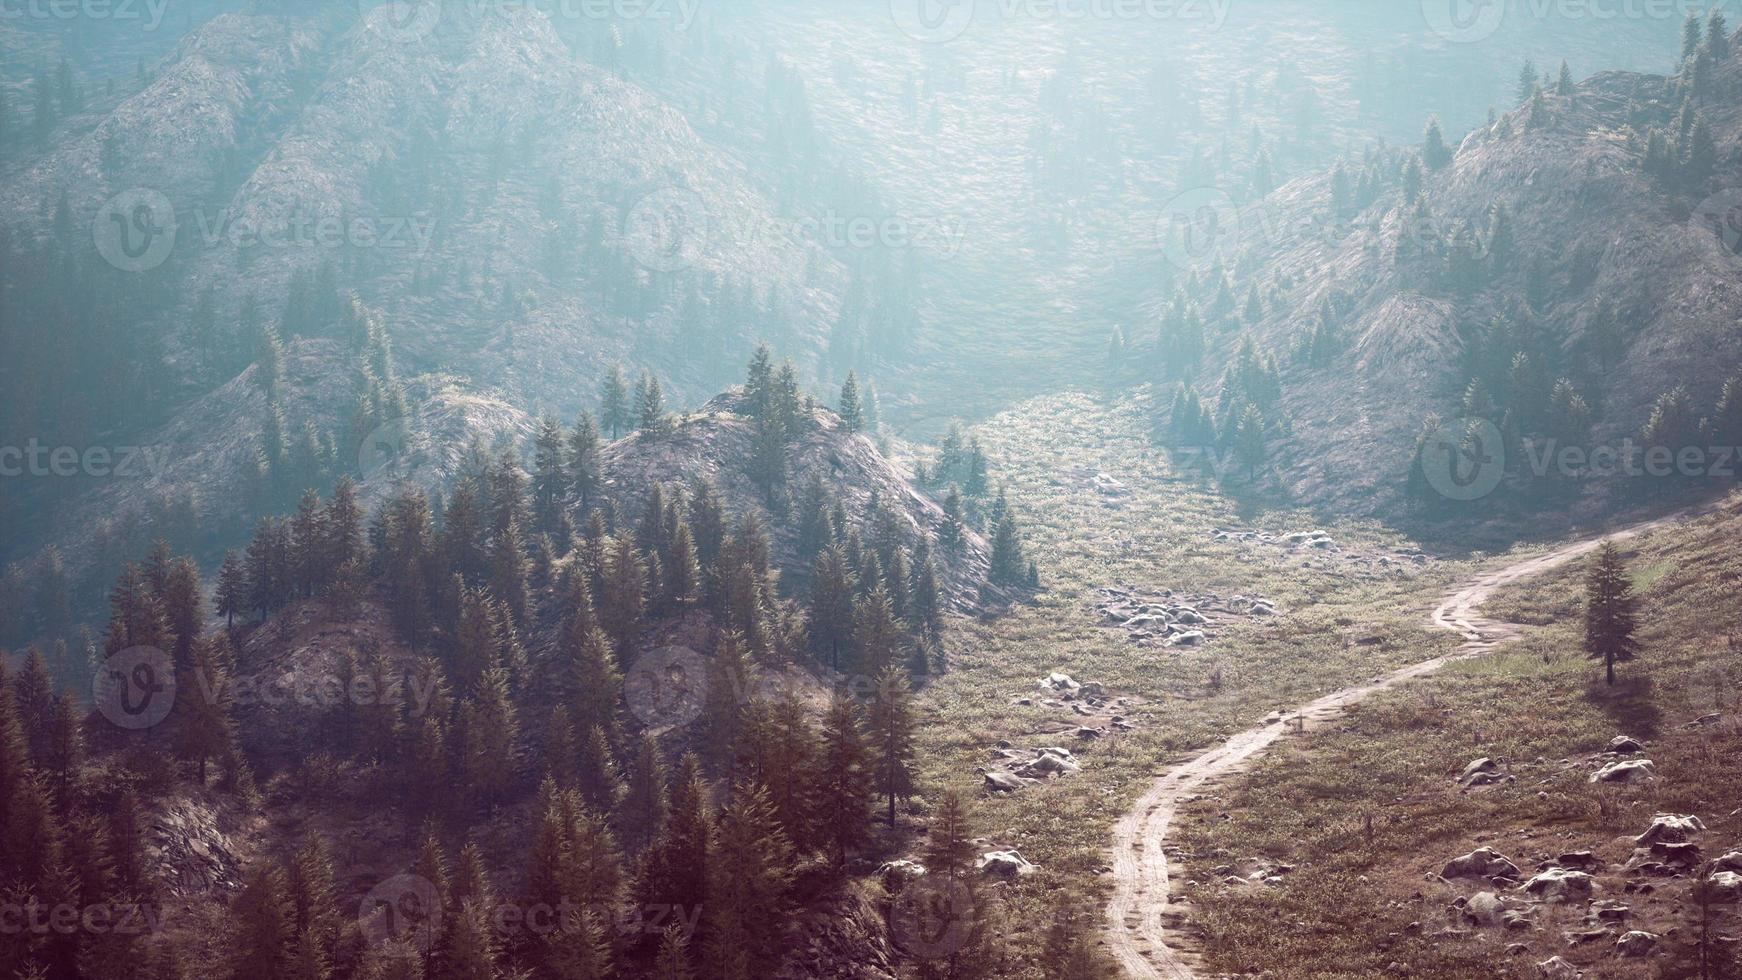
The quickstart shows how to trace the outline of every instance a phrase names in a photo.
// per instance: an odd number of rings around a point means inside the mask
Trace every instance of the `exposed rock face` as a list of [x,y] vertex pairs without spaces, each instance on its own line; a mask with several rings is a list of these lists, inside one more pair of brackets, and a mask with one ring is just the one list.
[[220,827],[220,809],[211,801],[194,797],[169,798],[147,815],[146,849],[148,862],[154,866],[161,887],[175,897],[191,897],[238,888],[242,862],[234,855],[231,839]]
[[1473,878],[1489,878],[1518,879],[1520,872],[1516,865],[1490,848],[1483,847],[1450,861],[1441,872],[1441,877],[1448,879]]
[[[743,392],[735,390],[712,399],[697,412],[674,418],[670,433],[651,438],[638,435],[616,441],[602,451],[601,458],[606,474],[605,494],[616,500],[622,514],[637,515],[655,482],[679,490],[702,478],[714,484],[733,513],[753,512],[767,532],[774,563],[801,577],[809,573],[808,562],[799,563],[797,521],[776,516],[762,503],[767,497],[752,475],[756,424],[744,414]],[[818,409],[803,419],[803,433],[789,444],[785,453],[788,490],[796,497],[813,475],[841,500],[851,521],[862,522],[874,495],[894,514],[910,538],[920,533],[933,534],[945,521],[940,503],[915,489],[869,438],[844,431],[833,413]],[[989,567],[989,550],[984,540],[969,528],[961,552],[951,555],[938,546],[932,549],[946,601],[961,610],[978,606]]]
[[854,892],[810,908],[796,917],[791,949],[771,976],[772,980],[896,980],[895,961],[883,916],[872,902]]

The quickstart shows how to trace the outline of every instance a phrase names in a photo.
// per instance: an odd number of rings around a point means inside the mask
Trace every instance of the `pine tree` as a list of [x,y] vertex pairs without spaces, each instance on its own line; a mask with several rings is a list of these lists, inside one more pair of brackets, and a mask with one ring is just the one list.
[[665,793],[665,772],[656,741],[651,733],[645,733],[640,741],[634,762],[631,767],[627,788],[617,815],[622,838],[631,851],[640,851],[662,832],[667,813],[667,801]]
[[1516,87],[1516,102],[1521,105],[1528,101],[1539,90],[1540,82],[1537,71],[1533,61],[1527,60],[1521,68]]
[[690,964],[689,951],[689,938],[683,929],[676,925],[670,925],[663,932],[654,968],[653,980],[696,980],[696,976]]
[[905,676],[892,666],[877,678],[875,694],[866,716],[866,733],[871,756],[871,769],[874,791],[887,798],[887,821],[894,827],[896,801],[910,796],[913,792],[914,724],[911,701],[911,692]]
[[208,761],[225,756],[233,748],[234,734],[231,710],[232,690],[219,651],[222,634],[207,638],[195,646],[191,663],[178,675],[174,710],[177,720],[176,739],[178,752],[182,758],[195,764],[200,785],[205,785]]
[[1267,451],[1266,447],[1263,417],[1256,405],[1248,405],[1240,418],[1236,432],[1235,443],[1236,455],[1249,480],[1253,478],[1265,464]]
[[487,805],[502,798],[514,780],[519,752],[519,730],[517,710],[510,695],[507,672],[500,668],[494,668],[481,675],[475,696],[466,704],[464,715],[464,767],[468,786],[474,797]]
[[943,519],[938,528],[937,535],[940,545],[952,553],[959,552],[965,541],[965,531],[966,521],[963,500],[959,488],[952,484],[947,492],[943,507]]
[[336,955],[341,923],[337,910],[338,893],[330,851],[324,838],[318,832],[309,835],[287,866],[287,889],[294,927],[303,937],[304,943],[298,954],[304,967],[298,976],[325,975]]
[[69,801],[75,778],[84,761],[85,746],[78,707],[71,694],[63,693],[54,701],[54,712],[47,735],[41,769],[55,776],[60,799]]
[[570,779],[586,805],[600,812],[611,812],[616,809],[625,789],[604,730],[595,724],[580,737],[574,771]]
[[599,432],[591,415],[583,411],[579,417],[572,432],[569,436],[567,464],[570,487],[576,506],[584,510],[592,504],[602,486],[602,474],[599,453]]
[[840,417],[843,430],[850,434],[860,432],[864,426],[865,418],[858,384],[855,372],[849,371],[840,393],[838,413]]
[[1721,7],[1715,6],[1710,9],[1706,32],[1706,46],[1714,60],[1721,63],[1729,58],[1731,45],[1727,22]]
[[972,831],[966,807],[957,791],[951,788],[944,792],[940,803],[932,818],[924,862],[928,872],[949,879],[961,879],[973,868],[975,857]]
[[1425,130],[1421,159],[1427,168],[1434,171],[1443,169],[1453,160],[1453,150],[1446,144],[1438,117],[1430,117]]
[[569,452],[561,423],[555,418],[548,415],[541,419],[534,441],[534,475],[532,480],[534,525],[539,531],[548,534],[556,532],[570,494]]
[[752,968],[771,960],[775,944],[784,927],[784,914],[796,866],[794,850],[788,835],[779,823],[764,788],[754,783],[737,785],[718,819],[717,844],[709,882],[710,944],[716,966],[710,976],[729,976],[733,971],[729,951],[741,952]]
[[284,870],[269,859],[263,859],[249,874],[246,885],[231,907],[237,933],[229,946],[235,952],[230,974],[235,980],[256,980],[260,978],[289,978],[294,939],[294,910],[290,903]]
[[871,800],[870,758],[861,722],[861,713],[857,703],[838,693],[832,701],[824,719],[821,737],[817,814],[824,835],[837,867],[844,866],[847,853],[862,847],[869,839],[867,821]]
[[605,567],[603,587],[598,606],[601,624],[614,643],[619,657],[626,657],[632,649],[645,610],[647,587],[647,566],[636,549],[632,537],[626,534],[614,539]]
[[1560,67],[1556,88],[1556,95],[1563,97],[1570,97],[1574,90],[1574,80],[1567,61],[1563,60]]
[[30,756],[39,762],[46,759],[55,710],[55,683],[39,648],[31,647],[26,655],[24,667],[15,681],[15,694],[18,716],[28,741]]
[[525,624],[529,622],[529,569],[518,522],[511,521],[504,530],[495,536],[490,547],[491,590],[511,614],[513,624]]
[[1633,660],[1638,652],[1636,606],[1630,579],[1618,549],[1613,542],[1605,542],[1599,550],[1586,582],[1585,651],[1592,658],[1605,662],[1607,684],[1615,684],[1615,663]]
[[664,433],[669,425],[661,385],[657,378],[649,372],[644,372],[636,387],[637,427],[643,436],[654,437]]
[[608,370],[601,389],[600,424],[613,440],[619,438],[627,429],[631,418],[628,389],[620,366],[614,363]]
[[1690,12],[1685,20],[1683,33],[1682,60],[1684,64],[1688,62],[1696,56],[1700,48],[1704,33],[1697,14]]
[[709,668],[709,679],[700,720],[707,737],[703,747],[711,762],[727,767],[735,760],[739,742],[744,730],[744,711],[746,696],[755,680],[755,669],[750,660],[743,636],[734,630],[724,630],[719,636]]
[[638,896],[644,907],[664,907],[676,910],[706,909],[710,862],[713,848],[713,819],[709,810],[707,786],[703,780],[700,761],[692,754],[685,754],[672,784],[669,818],[646,854]]

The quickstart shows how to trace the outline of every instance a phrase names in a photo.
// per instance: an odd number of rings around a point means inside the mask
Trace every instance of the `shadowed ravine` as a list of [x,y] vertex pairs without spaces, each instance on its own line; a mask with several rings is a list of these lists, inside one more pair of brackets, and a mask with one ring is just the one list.
[[1485,618],[1476,613],[1498,587],[1545,572],[1594,551],[1605,540],[1625,540],[1680,520],[1686,515],[1678,513],[1568,544],[1547,553],[1485,573],[1457,589],[1432,612],[1431,625],[1459,633],[1466,641],[1453,653],[1396,670],[1371,681],[1326,695],[1271,723],[1244,732],[1161,775],[1116,825],[1113,838],[1114,891],[1106,913],[1108,946],[1127,976],[1135,978],[1190,978],[1197,975],[1189,956],[1177,946],[1184,909],[1170,904],[1170,867],[1164,848],[1178,806],[1212,780],[1236,773],[1285,733],[1315,727],[1337,718],[1345,709],[1375,693],[1430,674],[1454,660],[1483,655],[1520,635],[1521,627]]

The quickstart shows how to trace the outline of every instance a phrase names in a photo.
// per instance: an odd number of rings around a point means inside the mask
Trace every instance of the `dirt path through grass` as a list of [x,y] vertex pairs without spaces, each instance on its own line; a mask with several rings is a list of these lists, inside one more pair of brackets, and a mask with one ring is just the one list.
[[1288,731],[1303,731],[1336,718],[1345,708],[1375,693],[1431,673],[1453,660],[1482,655],[1519,635],[1520,627],[1480,617],[1476,611],[1500,586],[1541,573],[1594,551],[1602,541],[1630,538],[1682,519],[1678,513],[1570,544],[1538,556],[1487,572],[1459,588],[1432,612],[1432,625],[1460,633],[1466,641],[1452,654],[1399,669],[1369,682],[1327,695],[1274,722],[1244,732],[1163,774],[1115,826],[1113,844],[1114,892],[1106,914],[1107,938],[1110,950],[1129,978],[1193,978],[1197,973],[1179,943],[1183,907],[1170,901],[1170,866],[1163,846],[1179,805],[1213,779],[1232,775]]

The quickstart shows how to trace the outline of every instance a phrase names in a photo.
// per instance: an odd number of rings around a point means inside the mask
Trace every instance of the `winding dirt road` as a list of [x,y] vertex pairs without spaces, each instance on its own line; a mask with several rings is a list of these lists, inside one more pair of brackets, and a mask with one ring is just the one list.
[[1106,912],[1107,938],[1111,951],[1129,977],[1186,980],[1197,975],[1181,950],[1168,945],[1171,929],[1177,929],[1184,910],[1170,906],[1170,866],[1163,846],[1180,803],[1200,790],[1207,781],[1235,773],[1293,727],[1294,717],[1309,728],[1336,718],[1349,706],[1373,694],[1432,673],[1454,660],[1481,655],[1520,635],[1520,627],[1484,618],[1475,612],[1500,586],[1542,573],[1595,550],[1605,540],[1624,540],[1679,520],[1685,515],[1675,514],[1581,541],[1482,575],[1457,590],[1432,612],[1432,625],[1460,633],[1466,641],[1452,654],[1396,670],[1365,684],[1338,691],[1307,704],[1282,721],[1246,731],[1162,775],[1115,827],[1113,842],[1115,890]]

